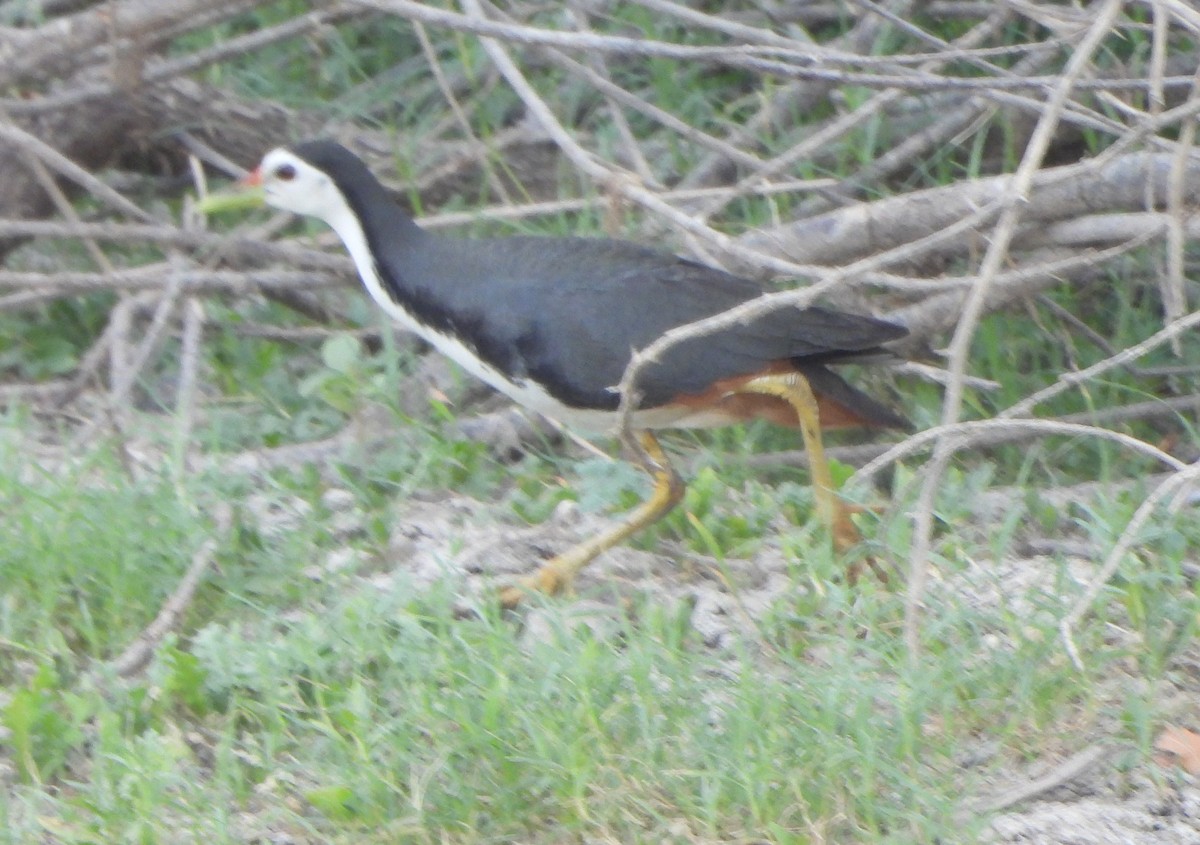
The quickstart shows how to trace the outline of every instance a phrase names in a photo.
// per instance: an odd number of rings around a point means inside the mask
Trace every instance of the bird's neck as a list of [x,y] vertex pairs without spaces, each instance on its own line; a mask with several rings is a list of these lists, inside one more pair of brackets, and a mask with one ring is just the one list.
[[368,235],[360,219],[348,205],[343,205],[325,220],[342,241],[354,262],[359,274],[365,281],[368,273],[376,273]]
[[395,320],[411,329],[414,319],[397,303],[404,300],[403,281],[398,267],[383,268],[379,266],[376,256],[387,254],[395,255],[397,251],[383,248],[386,243],[389,248],[399,242],[414,247],[425,234],[407,214],[388,198],[385,204],[374,205],[377,223],[373,225],[364,223],[364,218],[346,202],[327,217],[326,221],[343,242],[353,261],[360,278],[371,297]]

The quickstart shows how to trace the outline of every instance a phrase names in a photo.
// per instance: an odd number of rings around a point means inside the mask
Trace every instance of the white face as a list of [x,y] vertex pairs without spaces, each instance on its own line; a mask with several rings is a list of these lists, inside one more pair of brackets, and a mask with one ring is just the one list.
[[282,146],[266,154],[257,170],[258,180],[263,189],[266,203],[279,209],[320,219],[333,228],[347,248],[365,285],[373,298],[385,308],[394,307],[383,288],[364,232],[360,223],[331,177]]
[[345,201],[331,178],[282,146],[267,153],[258,169],[267,204],[286,211],[318,218],[332,225],[348,211]]

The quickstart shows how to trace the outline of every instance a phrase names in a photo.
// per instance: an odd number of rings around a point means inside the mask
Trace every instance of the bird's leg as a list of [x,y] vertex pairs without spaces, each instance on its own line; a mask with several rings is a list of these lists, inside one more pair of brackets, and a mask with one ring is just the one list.
[[654,479],[654,489],[650,497],[614,526],[593,536],[547,561],[536,573],[501,591],[500,598],[502,606],[509,608],[516,606],[528,591],[536,591],[553,595],[569,589],[577,573],[603,552],[619,544],[660,519],[676,506],[683,496],[685,484],[672,466],[656,437],[648,431],[638,432],[640,448],[634,450],[640,465]]
[[[806,377],[797,372],[756,377],[740,386],[738,392],[756,393],[778,397],[789,403],[796,412],[808,457],[817,513],[830,532],[836,552],[844,553],[861,541],[861,536],[851,517],[856,509],[842,500],[836,492],[822,441],[818,402]],[[851,567],[848,577],[857,578],[858,567]],[[874,572],[880,573],[874,561],[867,561]]]

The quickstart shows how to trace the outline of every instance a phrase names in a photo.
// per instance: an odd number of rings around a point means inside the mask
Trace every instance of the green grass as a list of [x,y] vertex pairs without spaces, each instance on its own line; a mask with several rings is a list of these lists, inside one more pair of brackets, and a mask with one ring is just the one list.
[[[979,606],[949,592],[930,605],[923,628],[924,658],[912,666],[901,645],[902,596],[868,583],[851,590],[837,579],[837,562],[806,549],[789,592],[730,648],[713,650],[691,629],[685,609],[645,597],[606,634],[574,625],[572,600],[548,604],[549,638],[530,639],[514,620],[489,611],[474,620],[457,617],[452,585],[421,593],[398,574],[383,585],[344,574],[311,581],[302,571],[344,542],[332,536],[319,497],[327,482],[303,472],[278,476],[266,492],[283,503],[310,502],[305,518],[276,533],[256,522],[250,502],[265,489],[216,477],[126,476],[109,445],[100,444],[57,471],[42,468],[19,447],[22,419],[11,419],[3,439],[4,562],[0,576],[0,675],[7,678],[0,713],[12,788],[0,798],[1,841],[174,841],[241,842],[258,826],[319,842],[616,841],[929,841],[972,836],[952,820],[961,798],[983,784],[988,768],[964,774],[955,760],[981,736],[1003,743],[1007,758],[1043,754],[1051,732],[1069,749],[1095,729],[1147,746],[1156,707],[1148,689],[1114,694],[1102,679],[1130,673],[1152,681],[1194,640],[1198,603],[1179,566],[1199,538],[1194,527],[1164,519],[1148,539],[1146,566],[1130,561],[1097,618],[1079,633],[1088,668],[1077,673],[1056,638],[1057,619],[1076,589],[1066,577],[1030,605]],[[184,624],[144,676],[128,683],[107,677],[102,666],[148,623],[212,527],[197,505],[219,491],[240,517]],[[741,533],[758,536],[771,503],[760,490],[714,502],[705,472],[681,511],[695,513],[729,555]],[[1132,498],[1073,518],[1110,539],[1136,505]],[[354,494],[372,519],[385,519],[390,498],[364,486]],[[941,558],[948,574],[976,552],[948,534]],[[528,497],[493,471],[493,495]],[[951,477],[949,496],[961,501],[975,482]],[[425,441],[419,447],[446,459],[454,444]],[[1104,635],[1109,620],[1133,637],[1116,643]],[[369,534],[357,541],[370,551],[383,541]],[[664,532],[689,531],[685,517]],[[774,501],[791,496],[785,482]]]

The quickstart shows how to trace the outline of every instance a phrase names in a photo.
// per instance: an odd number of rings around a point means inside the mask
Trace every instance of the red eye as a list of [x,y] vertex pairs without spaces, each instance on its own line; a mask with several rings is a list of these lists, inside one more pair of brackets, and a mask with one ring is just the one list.
[[294,166],[290,164],[283,164],[276,168],[274,172],[275,177],[282,181],[290,181],[296,177],[296,170]]

